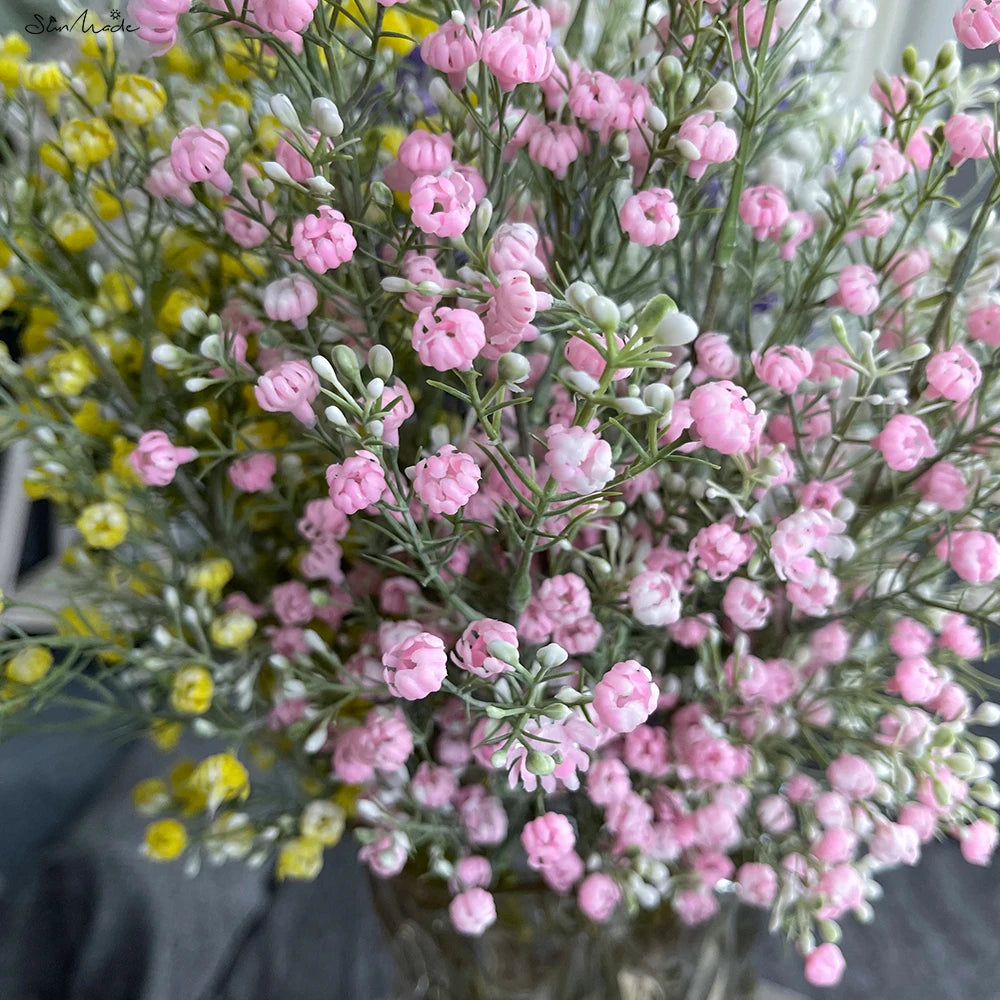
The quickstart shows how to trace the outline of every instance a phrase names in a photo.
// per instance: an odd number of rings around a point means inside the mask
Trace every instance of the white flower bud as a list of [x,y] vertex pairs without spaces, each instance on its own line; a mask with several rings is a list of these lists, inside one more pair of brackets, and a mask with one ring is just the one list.
[[568,654],[558,643],[551,643],[542,647],[535,656],[537,661],[544,669],[555,669],[564,664],[568,658]]
[[208,388],[214,384],[215,380],[210,378],[194,377],[185,381],[185,389],[189,392],[196,393]]
[[654,337],[657,343],[666,347],[675,347],[690,343],[695,340],[699,333],[698,326],[695,320],[686,314],[678,312],[668,312],[658,323],[654,333]]
[[660,383],[650,383],[643,391],[643,398],[645,402],[653,412],[664,415],[672,411],[674,399],[674,393],[670,386]]
[[189,307],[182,311],[180,319],[181,325],[184,330],[192,335],[196,335],[202,332],[207,322],[207,316],[205,312],[197,307]]
[[414,289],[413,283],[405,278],[397,276],[389,276],[381,279],[381,287],[386,293],[397,294],[406,293]]
[[995,761],[1000,755],[1000,747],[994,740],[981,737],[975,739],[973,744],[979,757],[983,760],[989,762]]
[[377,377],[370,380],[365,387],[365,394],[368,399],[374,401],[380,399],[385,389],[385,382],[380,378]]
[[316,355],[311,360],[311,365],[314,371],[321,380],[333,383],[337,381],[336,373],[330,361],[321,355]]
[[737,103],[738,95],[734,86],[726,81],[720,81],[711,87],[705,98],[705,102],[708,108],[717,113],[724,114],[732,110]]
[[430,280],[423,280],[417,284],[416,289],[419,295],[428,296],[438,296],[442,294],[444,290],[438,283]]
[[585,314],[605,333],[614,333],[618,328],[621,321],[620,312],[617,305],[610,299],[602,295],[595,295],[587,300],[584,309]]
[[484,197],[476,208],[474,216],[474,220],[477,232],[481,233],[485,233],[488,228],[493,216],[493,205],[489,198]]
[[384,345],[376,344],[369,350],[367,361],[369,370],[377,377],[385,381],[392,377],[394,365],[393,357],[390,351]]
[[561,373],[564,380],[571,384],[574,388],[583,393],[588,394],[595,393],[600,387],[599,383],[588,374],[574,369],[563,369]]
[[370,421],[365,425],[365,429],[368,436],[372,437],[378,440],[382,440],[384,435],[384,422],[381,420],[375,419]]
[[271,112],[278,121],[287,128],[297,131],[301,131],[301,124],[294,106],[288,96],[282,93],[274,95],[269,99],[269,105]]
[[188,411],[184,418],[185,427],[195,432],[202,432],[208,429],[211,424],[211,417],[210,413],[206,407],[200,406]]
[[217,334],[211,334],[203,338],[199,346],[199,351],[204,358],[221,363],[224,359],[224,352],[220,336]]
[[461,10],[456,8],[451,11],[450,18],[453,23],[461,27],[466,25],[466,18],[465,13]]
[[338,138],[344,131],[344,124],[336,104],[327,98],[319,97],[312,101],[310,112],[312,122],[322,136]]
[[573,283],[566,289],[565,298],[568,304],[578,312],[584,312],[585,305],[589,300],[597,295],[596,289],[584,282],[578,281]]
[[348,426],[348,422],[343,412],[336,405],[330,405],[325,409],[324,414],[327,420],[334,425],[344,427]]
[[323,198],[327,198],[335,192],[335,187],[325,178],[319,175],[314,175],[307,180],[306,184],[310,191],[319,197]]
[[650,105],[647,109],[645,115],[645,120],[647,124],[654,133],[658,133],[664,131],[667,127],[668,121],[663,111],[655,105]]
[[855,176],[859,176],[870,168],[872,161],[872,152],[870,148],[865,146],[859,146],[852,151],[847,158],[845,164],[845,168],[848,173]]
[[515,384],[519,383],[528,377],[531,369],[529,360],[522,355],[511,352],[502,355],[498,361],[498,373],[501,380],[506,383]]
[[183,366],[189,356],[187,352],[171,344],[159,344],[151,351],[151,357],[154,363],[170,370],[175,370]]
[[899,359],[904,362],[909,363],[919,361],[931,353],[931,346],[925,343],[914,343],[904,348],[899,354]]
[[613,404],[620,412],[634,416],[645,416],[652,412],[650,408],[643,400],[633,397],[622,397],[615,400]]
[[292,185],[296,183],[289,174],[285,168],[275,161],[264,161],[261,166],[266,176],[276,183]]
[[987,727],[994,727],[1000,724],[1000,706],[990,702],[983,702],[973,712],[970,720],[973,724],[980,725]]
[[496,639],[489,642],[487,646],[487,651],[489,655],[498,659],[512,667],[518,666],[520,662],[519,653],[517,647],[510,643],[503,640]]
[[695,161],[700,158],[701,152],[697,146],[689,140],[685,139],[679,139],[673,145],[678,154],[688,160]]

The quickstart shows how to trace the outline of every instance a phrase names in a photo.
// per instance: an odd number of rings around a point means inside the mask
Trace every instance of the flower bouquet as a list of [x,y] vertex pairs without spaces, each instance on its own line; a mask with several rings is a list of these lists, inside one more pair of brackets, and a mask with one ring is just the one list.
[[[461,0],[374,4],[364,0],[135,0],[121,20],[78,36],[60,61],[35,61],[19,35],[1,41],[0,304],[19,333],[20,357],[2,356],[3,441],[30,441],[29,496],[53,499],[78,532],[64,558],[77,583],[43,639],[10,626],[1,642],[0,727],[31,727],[33,711],[82,678],[94,692],[93,711],[120,715],[170,753],[184,730],[213,742],[135,789],[136,807],[151,817],[144,848],[153,861],[274,863],[278,879],[312,879],[347,825],[373,873],[442,911],[469,964],[493,934],[509,933],[510,899],[535,900],[519,918],[536,942],[569,918],[594,941],[639,941],[639,926],[714,927],[739,902],[763,909],[801,953],[809,982],[832,986],[843,974],[839,921],[873,918],[880,871],[919,860],[923,843],[951,836],[971,864],[986,864],[997,842],[996,744],[975,731],[1000,720],[978,669],[1000,609],[1000,246],[995,67],[964,69],[954,41],[926,62],[913,49],[857,103],[841,100],[842,63],[875,16],[870,0]],[[953,21],[961,45],[981,49],[1000,42],[1000,4],[967,0]],[[973,187],[957,202],[949,182],[960,171]]]

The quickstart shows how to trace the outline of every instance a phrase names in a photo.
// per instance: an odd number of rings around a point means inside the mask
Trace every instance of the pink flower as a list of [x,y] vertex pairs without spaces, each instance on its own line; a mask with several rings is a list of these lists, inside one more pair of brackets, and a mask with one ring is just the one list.
[[577,899],[581,910],[588,918],[596,923],[602,923],[609,919],[620,902],[622,894],[618,884],[609,876],[600,872],[594,872],[587,876],[580,885],[577,891]]
[[387,489],[387,485],[384,470],[380,461],[371,451],[361,449],[342,463],[330,465],[326,471],[326,476],[330,497],[337,508],[346,514],[351,515],[372,505],[382,498]]
[[472,22],[460,25],[449,19],[433,32],[425,37],[421,43],[420,51],[423,62],[435,69],[448,75],[453,89],[459,90],[464,82],[466,71],[478,61],[482,35],[478,27]]
[[582,858],[573,850],[545,866],[541,870],[543,880],[552,891],[558,894],[566,894],[583,875],[585,868]]
[[165,157],[153,165],[144,185],[144,189],[153,197],[158,199],[173,198],[180,204],[189,207],[195,204],[195,197],[188,185],[178,178],[173,169],[169,157]]
[[740,360],[732,348],[728,336],[720,333],[708,332],[700,335],[694,343],[694,349],[699,369],[710,379],[728,380],[734,378],[740,371]]
[[625,201],[619,213],[620,224],[632,242],[648,247],[662,245],[673,239],[679,232],[680,220],[672,192],[665,188],[651,188],[629,196]]
[[959,344],[949,350],[936,353],[927,361],[926,374],[928,384],[933,389],[932,398],[941,396],[957,403],[964,403],[970,398],[982,379],[981,369],[972,355]]
[[824,943],[813,949],[805,959],[805,978],[812,985],[822,987],[829,987],[837,985],[842,978],[846,965],[842,952],[834,943]]
[[271,452],[257,452],[243,459],[239,459],[232,462],[227,469],[227,475],[234,487],[248,493],[267,491],[273,489],[273,478],[277,470],[277,460]]
[[190,10],[191,0],[131,0],[128,9],[129,16],[139,25],[138,36],[153,47],[153,55],[162,55],[176,44],[180,15]]
[[956,113],[945,123],[943,131],[945,141],[953,148],[949,161],[954,167],[969,159],[988,159],[990,149],[995,145],[995,137],[992,122],[984,116],[975,116],[964,113]]
[[422,175],[415,180],[411,188],[410,206],[413,222],[424,233],[441,237],[453,237],[461,235],[468,226],[475,207],[475,200],[472,186],[460,173],[454,172],[449,175]]
[[308,587],[300,581],[293,580],[276,586],[271,593],[271,602],[275,615],[283,625],[300,625],[308,623],[314,617],[314,607]]
[[994,347],[1000,347],[1000,300],[993,300],[986,304],[970,311],[967,318],[969,336],[973,339]]
[[170,163],[176,177],[185,183],[209,182],[226,193],[232,188],[232,181],[224,168],[224,162],[229,150],[228,142],[223,134],[213,129],[205,129],[195,126],[187,126],[171,141]]
[[789,217],[789,209],[785,195],[777,188],[771,185],[761,185],[747,188],[741,194],[738,207],[740,218],[752,228],[755,239],[762,240],[778,236]]
[[933,503],[945,510],[953,512],[961,511],[965,507],[968,497],[968,488],[961,470],[951,463],[941,461],[936,463],[922,476],[915,482],[914,486],[926,502]]
[[644,722],[656,708],[660,690],[653,681],[649,670],[633,659],[614,664],[594,687],[593,698],[593,708],[601,724],[616,733],[628,733]]
[[945,648],[951,649],[959,655],[969,659],[978,659],[982,654],[982,644],[977,631],[964,616],[956,613],[949,613],[944,616],[938,639],[939,644]]
[[729,525],[722,522],[717,522],[699,530],[692,541],[689,550],[696,563],[700,563],[712,580],[720,581],[729,577],[750,558],[754,548],[753,540],[738,533]]
[[433,455],[418,462],[413,471],[413,485],[418,499],[435,514],[455,515],[478,490],[482,472],[472,457],[449,444],[443,446]]
[[813,363],[809,352],[802,348],[792,345],[781,345],[768,348],[762,356],[753,351],[751,358],[756,375],[766,384],[786,395],[792,395],[798,388],[801,382],[809,377],[812,371]]
[[340,780],[349,783],[363,783],[371,780],[376,772],[392,773],[404,765],[412,752],[414,744],[411,730],[401,710],[397,707],[390,709],[378,709],[369,713],[362,725],[347,729],[338,729],[335,741],[332,762],[333,771]]
[[877,779],[870,765],[863,758],[849,754],[842,754],[827,767],[827,778],[834,789],[851,798],[862,799],[870,797],[877,787]]
[[144,484],[155,486],[165,486],[172,482],[179,465],[189,463],[197,458],[198,454],[196,449],[189,447],[179,447],[172,444],[164,431],[148,431],[141,436],[135,448],[129,456],[130,464]]
[[869,842],[869,849],[872,857],[882,865],[891,866],[902,864],[913,866],[920,860],[920,839],[916,830],[906,824],[880,823]]
[[316,309],[318,302],[318,295],[315,287],[309,279],[302,275],[294,275],[273,281],[264,288],[263,303],[265,313],[270,320],[289,322],[299,329],[305,328],[307,317]]
[[680,595],[670,575],[660,571],[645,571],[638,574],[629,584],[628,593],[629,604],[635,618],[644,625],[653,626],[665,626],[675,623],[681,616],[681,606]]
[[[269,226],[233,208],[226,208],[222,214],[223,224],[229,236],[241,247],[245,249],[251,249],[259,246],[266,242],[270,235]],[[261,211],[268,222],[273,221],[274,215],[274,209],[269,203],[265,203]]]
[[492,870],[489,861],[481,855],[469,855],[459,860],[455,866],[455,886],[466,889],[475,887],[486,888],[492,879]]
[[757,816],[763,828],[770,833],[775,834],[784,833],[791,829],[794,824],[794,815],[788,802],[783,796],[775,794],[768,796],[761,801],[757,810]]
[[690,398],[690,411],[695,428],[705,445],[723,454],[747,453],[757,446],[766,420],[765,414],[757,414],[755,405],[745,389],[727,380],[698,385],[692,392]]
[[471,310],[442,307],[435,310],[429,307],[421,310],[412,328],[412,344],[422,363],[441,372],[452,370],[468,371],[486,344],[485,328],[479,316]]
[[616,757],[595,761],[588,771],[586,788],[588,797],[595,805],[608,806],[623,799],[632,789],[626,765]]
[[537,126],[532,132],[528,142],[528,153],[531,160],[550,171],[558,178],[564,178],[570,165],[577,160],[581,152],[585,152],[590,147],[587,138],[576,125],[568,125],[555,122],[549,122]]
[[995,3],[991,4],[989,0],[967,0],[954,16],[953,25],[957,38],[966,47],[972,49],[983,49],[1000,42],[1000,10]]
[[358,853],[359,860],[368,865],[374,875],[381,878],[392,878],[399,874],[406,865],[409,848],[409,841],[401,831],[389,832],[380,832],[375,839],[361,848]]
[[966,531],[954,532],[943,537],[934,550],[939,558],[947,561],[956,574],[964,580],[974,583],[992,582],[1000,576],[1000,542],[995,535],[982,531]]
[[384,678],[391,694],[409,701],[420,700],[440,689],[447,675],[447,660],[443,640],[429,632],[420,632],[395,645],[383,654]]
[[877,309],[880,302],[878,287],[878,279],[874,271],[866,265],[859,264],[848,266],[842,269],[838,277],[838,291],[830,303],[841,305],[854,315],[863,316],[869,315]]
[[577,75],[567,95],[567,105],[573,114],[594,129],[599,129],[614,113],[622,97],[622,91],[615,79],[607,74],[599,71],[592,72],[584,71]]
[[911,169],[910,164],[906,157],[893,142],[887,139],[881,138],[873,143],[870,149],[872,157],[868,172],[876,179],[876,189],[880,191],[901,179]]
[[498,227],[491,242],[488,256],[489,268],[498,275],[508,270],[524,270],[534,279],[543,280],[547,275],[547,270],[537,255],[539,237],[537,231],[527,223],[505,222]]
[[988,866],[998,843],[998,830],[996,826],[982,819],[977,819],[962,831],[960,835],[960,847],[963,858],[969,863],[980,866]]
[[531,277],[526,271],[516,269],[499,273],[497,286],[488,304],[486,316],[486,325],[494,331],[507,334],[512,333],[520,334],[524,327],[533,322],[538,310],[548,308],[551,304],[551,297],[546,293],[538,293],[533,286]]
[[[690,161],[688,165],[688,175],[695,180],[702,177],[709,165],[730,161],[735,157],[738,146],[738,138],[735,131],[720,121],[716,121],[712,112],[703,112],[688,117],[681,125],[677,133],[677,140],[683,140],[692,145],[692,150],[685,149],[685,155]],[[689,155],[697,152],[697,156]]]
[[543,40],[528,39],[515,26],[512,19],[499,28],[484,31],[480,47],[480,59],[497,79],[502,91],[509,92],[522,83],[538,83],[546,79],[554,70],[555,62],[553,53]]
[[532,868],[539,869],[556,862],[573,850],[576,842],[575,834],[568,818],[560,813],[549,812],[525,824],[520,839],[528,858],[528,863]]
[[763,628],[769,620],[772,608],[772,602],[762,588],[747,579],[738,577],[731,580],[727,587],[722,603],[723,611],[736,627],[744,631],[754,631]]
[[503,842],[507,835],[508,825],[506,811],[502,801],[497,797],[488,795],[482,786],[475,786],[463,791],[459,806],[459,813],[470,843],[474,845],[486,847],[495,846]]
[[889,468],[898,471],[911,471],[924,459],[932,457],[936,454],[936,447],[924,422],[918,417],[907,414],[897,414],[888,421],[879,435],[872,439],[873,446],[882,452],[884,459]]
[[[564,352],[567,362],[578,371],[582,372],[599,382],[607,367],[607,362],[598,349],[580,336],[570,335],[567,339]],[[612,381],[620,381],[629,377],[633,373],[633,368],[618,368],[612,377]],[[614,339],[619,350],[624,347],[626,341],[621,337],[615,334]],[[572,410],[565,421],[553,421],[569,424],[573,416]]]
[[580,426],[566,427],[560,423],[546,430],[548,449],[545,458],[550,472],[562,491],[583,495],[601,490],[614,477],[611,446],[595,433]]
[[254,390],[255,398],[260,408],[268,412],[288,412],[307,426],[313,426],[317,420],[311,405],[319,393],[319,381],[311,366],[302,360],[282,362],[259,377]]
[[488,648],[490,643],[497,640],[505,642],[517,648],[518,644],[518,637],[516,629],[508,623],[494,619],[478,619],[467,626],[455,647],[455,658],[459,666],[478,676],[490,680],[513,668],[509,664],[490,654]]
[[352,229],[341,212],[325,205],[316,212],[296,221],[293,226],[291,240],[293,256],[317,274],[324,274],[352,259],[357,243]]
[[273,34],[287,42],[292,43],[288,35],[300,35],[312,22],[317,4],[317,0],[252,0],[252,15],[258,26],[264,30]]
[[938,696],[943,685],[943,680],[940,673],[929,660],[922,656],[908,656],[900,659],[892,679],[888,683],[887,688],[892,691],[897,691],[905,701],[915,705],[928,704]]
[[929,251],[922,247],[905,253],[900,253],[893,257],[889,264],[888,271],[888,277],[899,289],[901,297],[905,299],[913,296],[915,280],[930,270],[931,260]]
[[694,926],[710,919],[718,912],[719,904],[715,894],[712,890],[703,888],[691,888],[678,891],[674,896],[673,905],[682,922],[690,926]]
[[[293,179],[301,183],[306,181],[316,173],[316,169],[311,162],[308,156],[304,154],[286,138],[282,137],[276,145],[273,153],[274,159]],[[321,136],[316,130],[311,129],[307,131],[308,141],[302,144],[310,148],[309,152],[314,151],[321,141]]]
[[776,873],[770,865],[750,862],[742,864],[736,874],[737,892],[741,901],[747,904],[765,908],[770,906],[776,897],[778,888],[778,881]]
[[415,406],[409,391],[404,383],[396,379],[393,385],[387,386],[382,394],[380,402],[380,410],[384,412],[381,418],[383,425],[383,431],[382,438],[385,443],[397,448],[399,444],[399,430],[403,423],[415,413]]
[[452,164],[453,138],[449,133],[435,134],[422,129],[415,129],[400,144],[397,154],[398,162],[416,178],[424,175],[439,174],[448,169]]
[[475,937],[482,935],[496,920],[497,914],[494,899],[491,893],[482,888],[473,887],[455,896],[449,906],[449,917],[456,930],[462,934]]

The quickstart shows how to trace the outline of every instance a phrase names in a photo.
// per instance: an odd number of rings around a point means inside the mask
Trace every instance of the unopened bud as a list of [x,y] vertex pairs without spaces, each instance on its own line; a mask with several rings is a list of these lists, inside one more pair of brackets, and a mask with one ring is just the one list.
[[487,651],[489,655],[498,659],[510,666],[515,667],[520,664],[520,659],[517,647],[510,643],[499,639],[491,640],[487,645]]
[[332,424],[339,426],[347,426],[348,422],[343,412],[336,405],[330,405],[325,409],[324,414],[327,420]]
[[394,197],[390,188],[383,181],[372,181],[370,188],[373,201],[382,208],[392,208],[394,204]]
[[195,407],[188,411],[184,418],[185,427],[195,432],[202,432],[208,429],[211,424],[211,416],[209,410],[205,407]]
[[526,768],[530,774],[541,776],[546,776],[551,774],[555,769],[556,763],[554,759],[551,755],[533,749],[528,752],[526,759]]
[[645,120],[650,129],[655,133],[663,132],[667,127],[668,123],[666,116],[662,110],[654,105],[650,105],[647,109],[645,115]]
[[505,767],[507,762],[507,749],[502,747],[492,753],[490,760],[491,764],[494,768],[501,769]]
[[705,98],[706,106],[716,113],[724,114],[734,109],[737,102],[738,94],[735,87],[727,81],[720,81],[711,87]]
[[475,211],[474,220],[477,232],[481,234],[486,232],[493,217],[493,205],[489,198],[484,197],[477,206]]
[[194,377],[185,381],[185,389],[189,392],[196,393],[208,388],[214,384],[214,380],[210,378]]
[[333,348],[332,359],[334,367],[339,374],[349,380],[354,382],[360,386],[360,368],[355,352],[345,344],[338,344]]
[[971,721],[975,724],[990,727],[997,726],[1000,722],[1000,706],[990,702],[983,702],[976,708],[972,714]]
[[618,328],[621,322],[620,312],[617,305],[610,299],[602,295],[596,295],[587,300],[584,309],[585,314],[604,332],[608,334],[614,333]]
[[701,155],[701,150],[692,141],[685,139],[679,139],[672,145],[679,155],[688,160],[693,161],[700,159]]
[[413,283],[407,279],[399,276],[387,276],[381,280],[381,286],[384,292],[395,294],[399,294],[406,293],[414,289]]
[[656,342],[662,346],[669,347],[675,347],[684,345],[693,341],[697,338],[699,330],[696,321],[685,313],[673,312],[665,315],[655,329],[653,336]]
[[247,188],[250,195],[254,200],[263,201],[273,192],[274,186],[272,182],[266,178],[258,176],[253,176],[247,182]]
[[377,377],[370,380],[365,387],[365,395],[369,400],[374,401],[380,399],[385,389],[385,384],[383,380]]
[[665,415],[671,411],[674,403],[674,393],[670,386],[662,383],[650,383],[643,391],[643,398],[648,407],[654,412],[661,415]]
[[502,382],[513,384],[519,383],[529,376],[531,368],[528,359],[522,355],[512,352],[501,355],[498,361],[498,374]]
[[394,366],[393,355],[384,345],[376,344],[369,350],[367,362],[369,370],[377,377],[385,381],[392,377]]
[[541,666],[546,669],[554,669],[564,664],[568,658],[568,653],[558,643],[551,643],[542,647],[536,655],[536,659]]
[[678,85],[683,77],[683,67],[680,61],[676,56],[669,55],[661,60],[657,68],[657,74],[662,85],[669,91],[674,90]]
[[305,182],[310,191],[319,197],[327,198],[335,192],[335,186],[325,178],[319,175],[314,175]]
[[611,158],[617,162],[622,162],[627,161],[630,157],[630,153],[628,135],[624,132],[620,131],[616,131],[612,137],[608,147]]
[[184,309],[181,315],[180,320],[182,328],[187,332],[193,335],[198,335],[203,332],[207,324],[207,316],[205,312],[199,308],[194,306]]
[[899,354],[900,360],[909,363],[919,361],[931,353],[931,349],[929,345],[925,343],[914,343],[902,349]]
[[336,104],[327,98],[319,97],[313,100],[311,106],[311,120],[321,135],[334,138],[338,137],[344,132],[344,124]]
[[175,370],[183,366],[189,356],[187,352],[171,344],[160,344],[152,349],[151,358],[156,364],[169,370]]
[[584,312],[585,306],[589,300],[597,295],[596,289],[584,282],[578,281],[573,283],[566,289],[565,298],[568,304],[574,309],[579,312]]
[[939,72],[946,70],[958,62],[958,52],[957,43],[953,40],[948,40],[939,50],[936,58],[935,69]]
[[292,185],[296,183],[284,167],[275,161],[264,161],[261,166],[266,176],[276,183]]
[[905,89],[906,100],[909,105],[918,105],[923,102],[925,94],[924,89],[920,82],[914,79],[911,79],[906,82]]
[[290,99],[284,94],[277,94],[271,97],[269,104],[271,112],[278,121],[287,128],[301,132],[301,124],[297,113]]
[[337,383],[337,376],[334,368],[330,361],[325,357],[321,355],[316,355],[311,360],[311,365],[314,371],[322,381],[333,383]]
[[565,704],[558,702],[550,705],[545,708],[542,713],[545,717],[557,721],[561,721],[567,718],[571,713],[570,708]]
[[912,77],[916,74],[918,59],[918,54],[916,48],[910,44],[903,51],[901,57],[901,63],[904,70],[907,75]]

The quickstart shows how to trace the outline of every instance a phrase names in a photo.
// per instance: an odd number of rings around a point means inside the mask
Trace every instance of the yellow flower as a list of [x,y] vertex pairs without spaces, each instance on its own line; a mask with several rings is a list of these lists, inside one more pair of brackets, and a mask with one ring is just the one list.
[[108,271],[102,276],[97,295],[97,303],[103,310],[121,313],[126,313],[132,310],[134,306],[133,293],[136,287],[136,280],[124,272],[116,271]]
[[111,500],[88,505],[76,520],[76,526],[86,542],[91,548],[112,549],[123,542],[128,532],[128,519],[125,509],[118,503]]
[[304,837],[318,842],[324,846],[332,846],[339,842],[344,832],[346,817],[344,809],[331,800],[315,800],[306,806],[300,818],[300,831]]
[[92,205],[100,218],[105,221],[113,220],[121,214],[122,204],[120,199],[106,188],[94,185],[89,192]]
[[255,832],[248,816],[244,813],[224,811],[209,825],[206,847],[221,853],[224,858],[245,858],[253,847]]
[[18,77],[19,84],[30,92],[38,94],[43,100],[50,115],[58,110],[59,97],[69,91],[69,81],[56,61],[41,63],[23,63],[19,66]]
[[174,45],[165,55],[164,60],[169,72],[182,74],[192,80],[196,78],[198,71],[197,65],[190,53],[183,45]]
[[47,141],[38,146],[39,157],[43,164],[67,180],[72,176],[72,165],[59,147],[52,142]]
[[222,83],[208,91],[207,95],[209,100],[203,103],[210,109],[227,102],[246,111],[250,110],[253,102],[249,91],[245,88],[241,88],[228,83]]
[[133,788],[131,795],[133,806],[141,815],[155,815],[169,806],[170,802],[170,796],[164,780],[157,778],[149,778],[141,781]]
[[82,95],[91,107],[103,104],[108,95],[106,78],[100,68],[96,64],[89,62],[82,62],[75,68],[73,77],[74,89],[82,88]]
[[277,118],[270,114],[264,114],[257,123],[256,134],[257,142],[265,151],[269,152],[273,150],[279,140],[285,135],[286,131]]
[[14,285],[9,276],[5,273],[0,272],[0,312],[7,310],[13,303],[15,299],[15,290]]
[[97,378],[98,372],[88,352],[83,348],[74,348],[69,350],[59,351],[49,359],[47,369],[49,378],[56,393],[68,397],[75,397]]
[[56,218],[52,225],[53,234],[62,247],[71,252],[78,252],[92,246],[97,239],[97,232],[84,214],[74,209],[63,213]]
[[116,150],[116,140],[106,122],[98,118],[91,118],[87,120],[75,119],[65,123],[60,129],[59,135],[63,150],[70,161],[80,170],[86,170],[108,158]]
[[146,829],[143,851],[153,861],[170,861],[176,859],[185,849],[187,845],[187,835],[185,827],[178,821],[174,819],[163,819],[149,824]]
[[276,863],[275,876],[279,882],[288,879],[312,881],[319,875],[323,866],[323,845],[317,841],[306,837],[299,837],[287,841],[280,849]]
[[205,759],[194,768],[188,783],[192,789],[204,795],[209,811],[214,812],[222,802],[233,800],[245,800],[249,794],[249,776],[247,770],[233,754],[227,752],[213,755]]
[[134,467],[128,458],[135,449],[135,444],[123,436],[114,437],[112,444],[111,470],[120,481],[127,484],[138,485],[140,481]]
[[213,601],[217,600],[226,584],[232,580],[234,572],[232,564],[228,559],[220,557],[206,560],[191,567],[186,576],[187,585],[194,589],[205,591]]
[[104,417],[101,406],[96,400],[86,399],[81,402],[73,418],[73,422],[80,431],[84,433],[100,439],[109,439],[118,426],[117,421]]
[[27,41],[18,33],[12,32],[0,39],[0,82],[8,94],[12,94],[18,83],[20,66],[25,62],[30,52],[30,47]]
[[111,98],[111,109],[114,116],[123,121],[138,125],[147,125],[162,112],[166,104],[166,93],[160,82],[138,74],[124,74],[116,79]]
[[212,676],[209,671],[200,665],[193,664],[181,668],[175,675],[172,686],[170,698],[171,704],[175,710],[183,714],[198,715],[203,714],[210,707],[214,692],[214,684]]
[[33,684],[42,679],[49,671],[53,663],[53,656],[49,650],[40,646],[30,646],[21,650],[6,664],[5,673],[8,679],[21,684]]
[[0,613],[2,613],[5,608],[5,598],[2,589],[0,589]]
[[185,288],[174,288],[168,295],[158,313],[158,323],[161,330],[166,333],[175,333],[181,330],[181,317],[186,309],[193,308],[206,309],[208,304],[206,300]]
[[250,615],[243,611],[233,610],[227,612],[213,620],[209,628],[209,634],[213,643],[221,648],[240,649],[252,638],[256,631],[256,622]]
[[159,718],[152,720],[149,734],[152,743],[160,750],[166,752],[174,749],[178,743],[183,730],[183,724],[175,720]]

